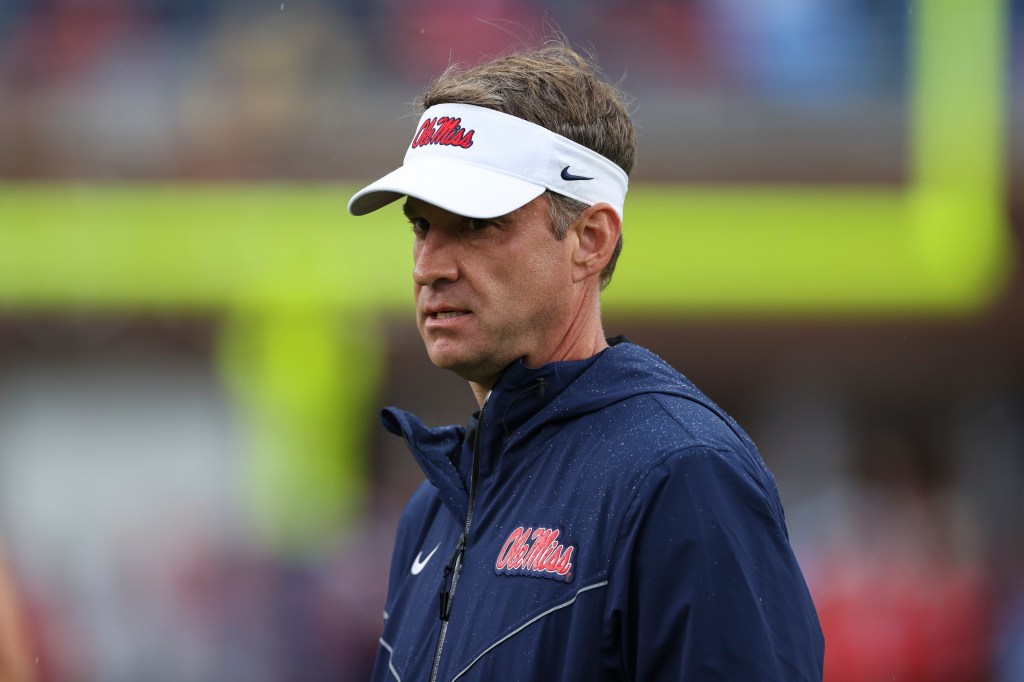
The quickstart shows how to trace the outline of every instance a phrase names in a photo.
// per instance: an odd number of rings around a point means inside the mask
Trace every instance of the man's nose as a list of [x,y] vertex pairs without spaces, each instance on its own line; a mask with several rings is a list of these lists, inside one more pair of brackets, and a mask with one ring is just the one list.
[[413,274],[414,282],[420,286],[432,286],[445,281],[455,281],[458,277],[458,264],[455,251],[453,238],[439,230],[430,230],[414,249],[415,264]]

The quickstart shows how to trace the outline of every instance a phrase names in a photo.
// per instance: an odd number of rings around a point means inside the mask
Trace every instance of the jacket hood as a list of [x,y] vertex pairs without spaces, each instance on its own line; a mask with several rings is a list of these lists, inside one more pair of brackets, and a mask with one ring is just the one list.
[[[486,400],[478,418],[480,433],[480,475],[486,476],[501,463],[502,454],[538,431],[592,413],[641,394],[663,394],[684,398],[700,404],[715,414],[743,441],[749,443],[749,438],[732,419],[684,377],[650,351],[627,341],[621,341],[590,358],[578,361],[554,362],[535,368],[526,367],[521,360],[515,361],[504,370]],[[464,517],[468,502],[468,492],[456,466],[466,439],[471,435],[464,426],[429,428],[411,413],[390,406],[381,412],[382,423],[389,432],[403,437],[429,480],[439,488],[443,500],[459,517]]]

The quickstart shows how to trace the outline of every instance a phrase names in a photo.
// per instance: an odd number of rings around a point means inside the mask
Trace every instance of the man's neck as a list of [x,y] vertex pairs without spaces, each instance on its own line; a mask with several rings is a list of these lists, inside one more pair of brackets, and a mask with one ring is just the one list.
[[472,382],[469,381],[470,387],[473,392],[478,404],[478,406],[482,408],[487,396],[491,390],[490,387],[470,381]]
[[[536,368],[552,362],[583,360],[592,357],[607,348],[608,344],[601,329],[599,335],[593,339],[592,343],[582,346],[576,345],[572,352],[558,352],[546,355],[544,361],[534,362],[527,357],[524,361],[527,367]],[[482,408],[487,396],[496,382],[498,377],[488,382],[479,382],[469,381],[470,387],[473,392],[478,404]]]
[[[584,287],[579,294],[581,298],[576,305],[572,305],[564,318],[568,323],[556,334],[547,338],[545,343],[537,344],[531,351],[520,358],[527,368],[537,368],[552,362],[583,360],[594,356],[608,347],[601,317],[599,299],[600,294],[595,279],[589,282],[589,287]],[[487,395],[500,377],[501,371],[490,377],[482,378],[478,381],[468,380],[479,405],[482,408]]]

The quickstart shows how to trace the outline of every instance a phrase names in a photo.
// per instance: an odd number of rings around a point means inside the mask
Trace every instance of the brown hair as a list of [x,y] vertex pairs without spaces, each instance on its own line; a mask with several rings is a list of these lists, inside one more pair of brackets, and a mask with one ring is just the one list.
[[[448,103],[464,103],[489,108],[533,122],[591,149],[617,164],[628,174],[633,170],[636,158],[636,139],[635,128],[627,111],[627,99],[619,89],[602,78],[595,64],[575,51],[562,38],[549,41],[543,48],[513,53],[469,69],[456,64],[449,66],[429,87],[419,100],[420,112],[434,105]],[[553,233],[558,240],[564,238],[568,228],[588,205],[549,190],[545,192],[549,202]],[[601,289],[609,283],[622,246],[621,234],[611,258],[601,274]]]

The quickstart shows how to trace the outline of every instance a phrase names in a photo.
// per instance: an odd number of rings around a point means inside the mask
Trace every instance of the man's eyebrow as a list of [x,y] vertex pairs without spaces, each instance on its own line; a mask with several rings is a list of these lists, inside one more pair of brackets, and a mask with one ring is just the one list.
[[411,217],[413,210],[409,205],[408,201],[403,203],[402,208],[403,214],[407,217]]

